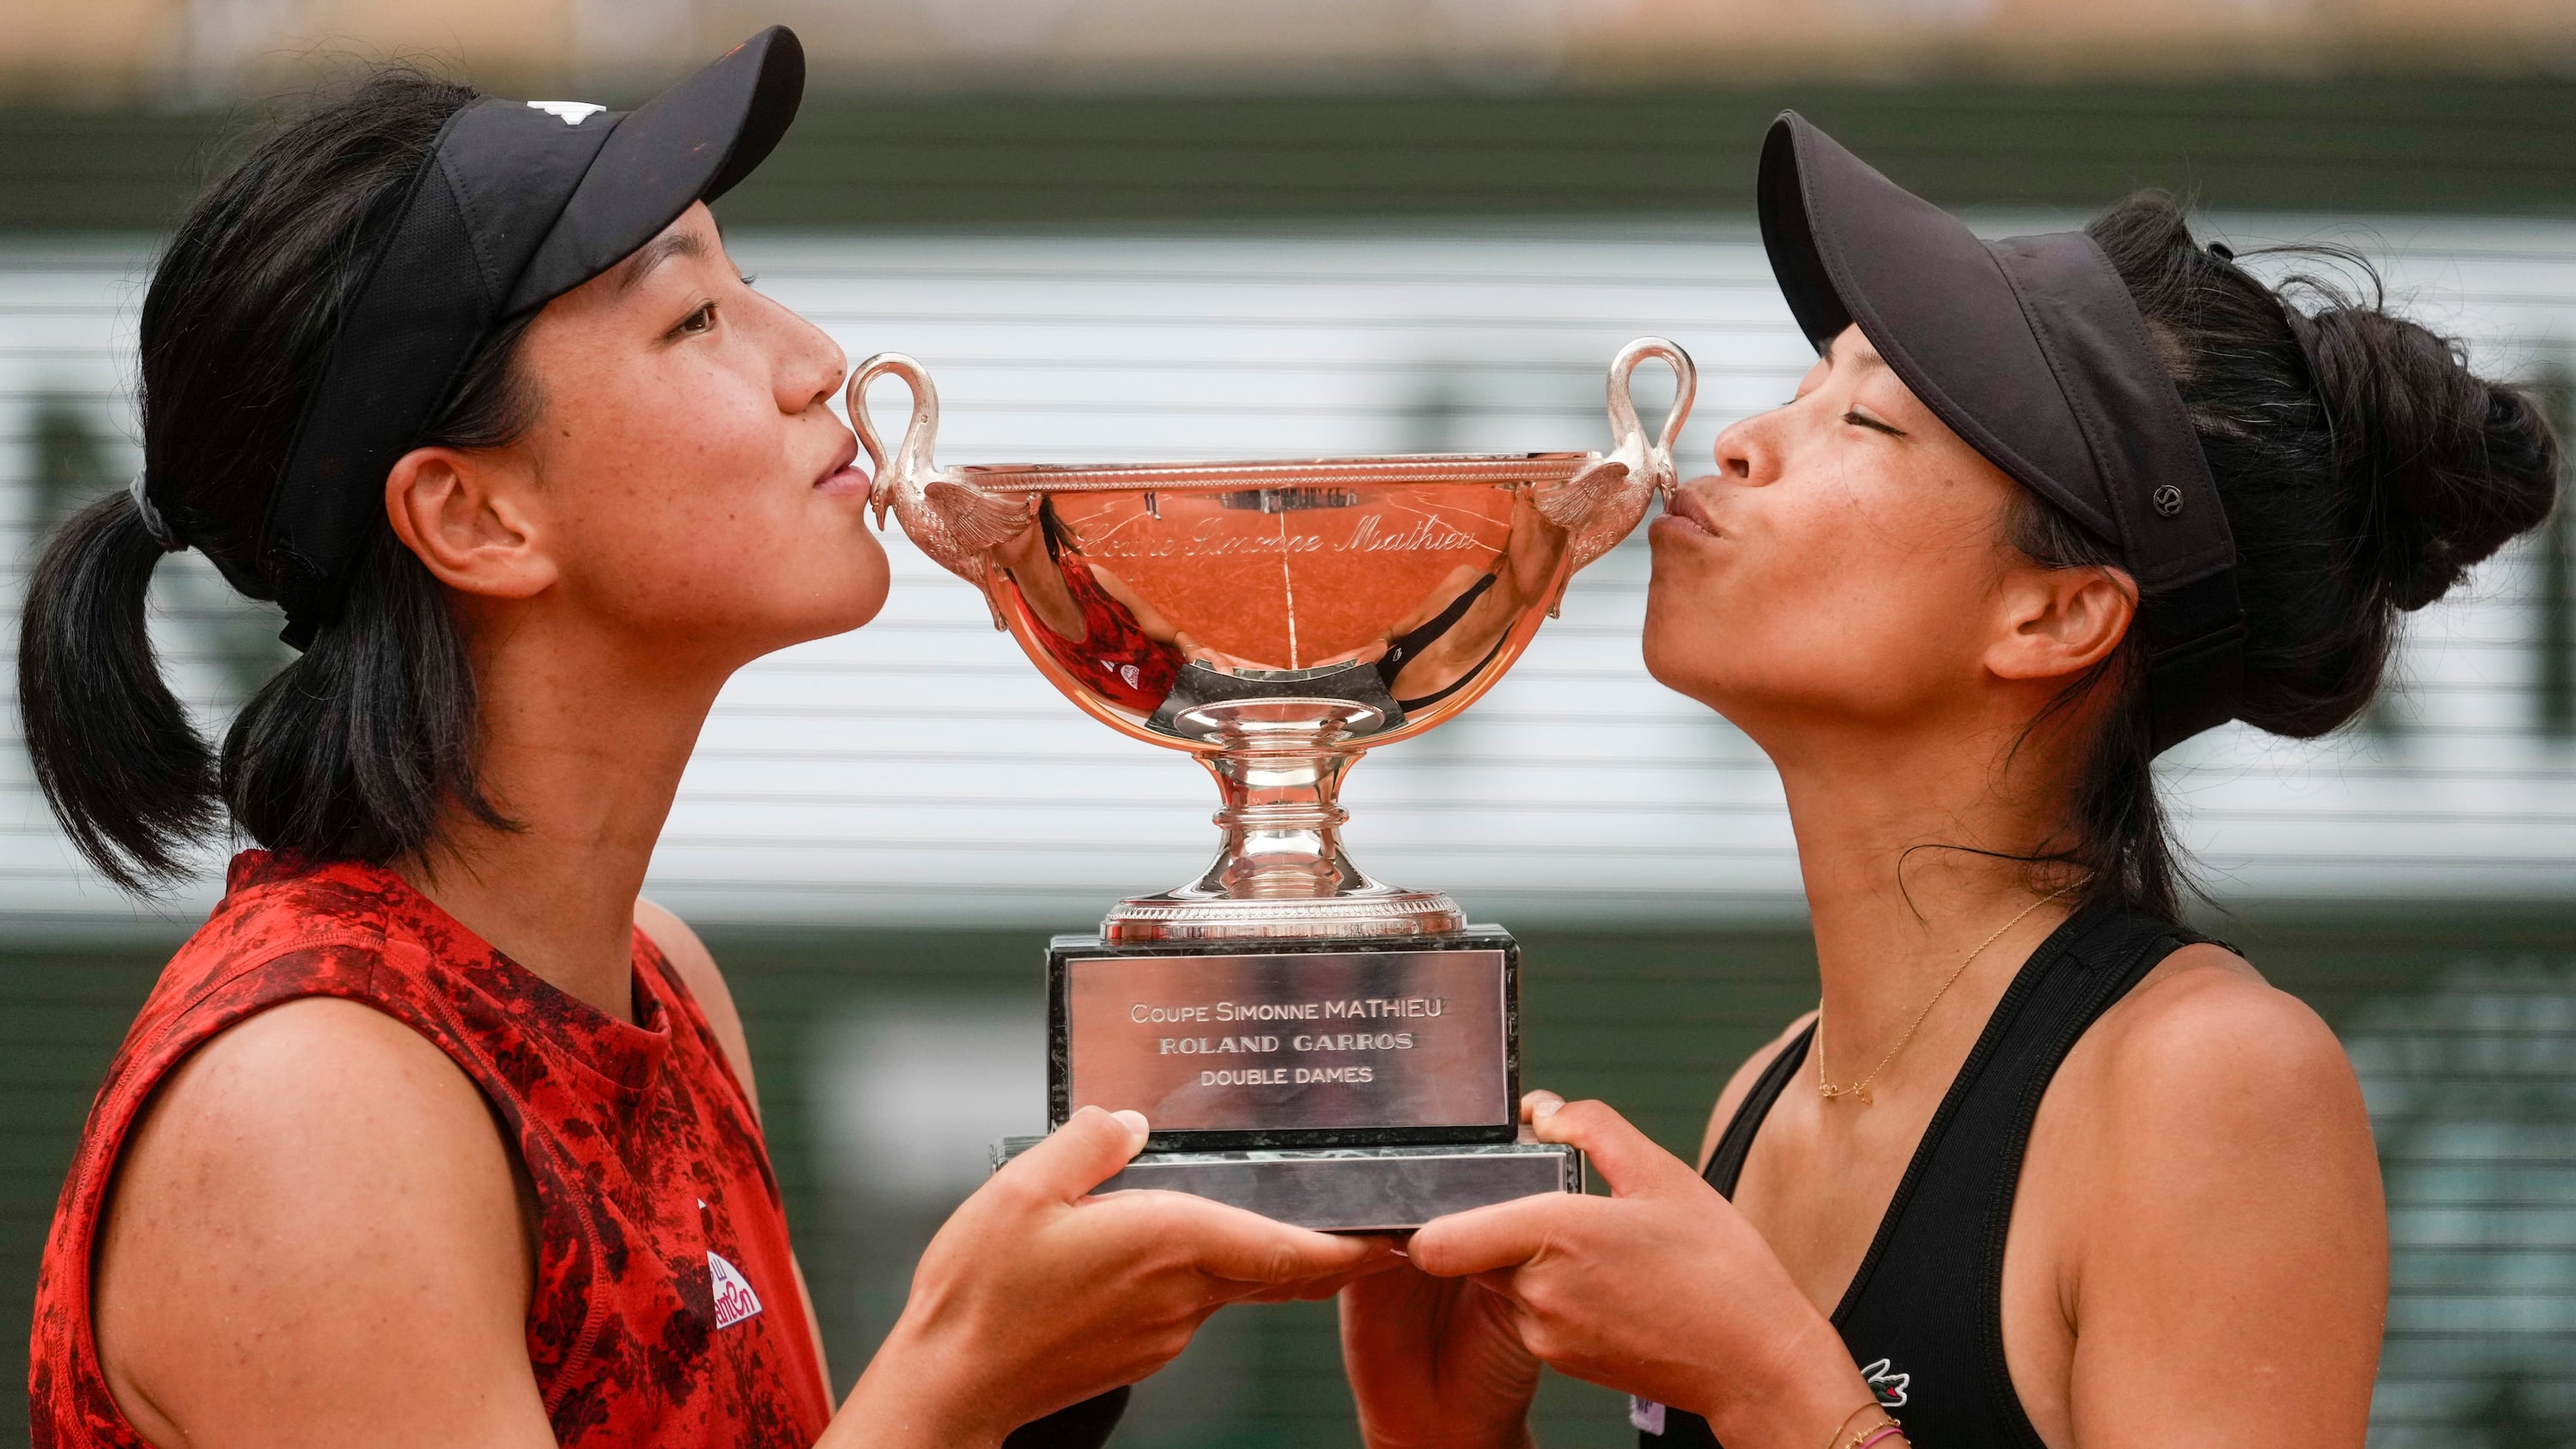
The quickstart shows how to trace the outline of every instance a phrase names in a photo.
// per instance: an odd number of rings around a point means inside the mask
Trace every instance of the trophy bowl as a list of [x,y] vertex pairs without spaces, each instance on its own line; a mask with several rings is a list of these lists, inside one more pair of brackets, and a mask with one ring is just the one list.
[[[1582,1191],[1582,1156],[1519,1129],[1519,945],[1501,926],[1471,926],[1447,894],[1378,884],[1353,867],[1340,845],[1339,782],[1359,754],[1438,726],[1492,688],[1555,609],[1573,573],[1622,539],[1675,478],[1672,450],[1696,391],[1693,364],[1673,343],[1648,337],[1621,349],[1607,375],[1610,451],[1078,466],[937,466],[938,394],[920,363],[895,353],[869,358],[849,382],[849,415],[873,463],[878,526],[890,510],[923,552],[976,587],[1036,668],[1079,708],[1122,734],[1194,755],[1218,782],[1221,849],[1197,881],[1112,906],[1096,936],[1056,936],[1047,949],[1050,1130],[1085,1105],[1142,1111],[1152,1125],[1145,1150],[1097,1191],[1155,1188],[1196,1193],[1310,1228],[1407,1229],[1447,1212],[1536,1193]],[[1653,438],[1641,426],[1629,391],[1636,368],[1653,357],[1676,374],[1675,404]],[[910,388],[911,420],[890,451],[866,411],[866,388],[888,376]],[[1004,1138],[996,1165],[1038,1138]]]
[[[1360,753],[1428,731],[1468,707],[1503,676],[1557,606],[1573,573],[1621,541],[1676,478],[1672,450],[1696,392],[1693,363],[1675,343],[1646,337],[1621,348],[1607,374],[1609,452],[1413,455],[1236,462],[939,467],[933,460],[940,406],[930,375],[912,357],[884,352],[865,361],[848,384],[848,413],[875,468],[873,500],[880,528],[889,509],[925,554],[982,590],[996,626],[1012,633],[1037,669],[1084,712],[1128,736],[1195,755],[1217,780],[1222,843],[1214,863],[1193,883],[1117,903],[1101,924],[1111,943],[1437,936],[1462,929],[1465,917],[1447,894],[1382,885],[1357,870],[1340,846],[1339,782]],[[1658,358],[1676,374],[1675,402],[1655,436],[1643,430],[1629,389],[1636,368]],[[901,440],[888,451],[866,410],[867,387],[889,376],[908,386],[913,408]]]

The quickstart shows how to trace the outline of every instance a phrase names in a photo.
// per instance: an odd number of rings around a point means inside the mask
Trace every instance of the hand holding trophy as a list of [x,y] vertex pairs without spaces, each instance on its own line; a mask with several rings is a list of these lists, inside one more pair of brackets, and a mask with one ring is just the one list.
[[[1696,392],[1691,359],[1673,343],[1648,337],[1623,347],[1608,372],[1610,453],[1455,454],[1242,462],[939,468],[937,391],[920,363],[891,352],[865,361],[848,384],[849,415],[877,469],[874,498],[928,556],[976,586],[1039,671],[1084,712],[1129,736],[1193,754],[1218,781],[1223,845],[1195,882],[1117,903],[1094,936],[1056,938],[1049,951],[1051,1129],[1084,1105],[1144,1112],[1154,1128],[1146,1151],[1100,1190],[1151,1186],[1197,1193],[1303,1226],[1342,1230],[1410,1228],[1440,1214],[1535,1192],[1581,1190],[1580,1156],[1518,1132],[1517,943],[1499,927],[1471,926],[1447,894],[1378,884],[1351,864],[1340,846],[1339,781],[1365,750],[1417,735],[1456,715],[1498,681],[1554,610],[1572,574],[1621,540],[1675,479],[1672,449]],[[1677,374],[1674,408],[1650,438],[1629,395],[1635,368],[1653,357]],[[907,384],[914,404],[903,437],[888,451],[865,409],[869,383],[892,375]]]

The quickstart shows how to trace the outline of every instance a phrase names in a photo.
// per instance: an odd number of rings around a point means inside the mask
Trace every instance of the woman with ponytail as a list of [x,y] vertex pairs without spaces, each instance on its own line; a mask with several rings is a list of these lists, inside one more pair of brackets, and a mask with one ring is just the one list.
[[1791,400],[1725,430],[1712,476],[1685,483],[1655,526],[1644,648],[1653,675],[1741,726],[1780,770],[1811,910],[1822,1000],[1725,1083],[1695,1165],[1670,1157],[1600,1103],[1525,1102],[1538,1136],[1581,1146],[1615,1195],[1512,1203],[1435,1221],[1413,1237],[1410,1266],[1344,1290],[1344,1343],[1369,1444],[1519,1447],[1539,1363],[1629,1392],[1640,1444],[1796,1449],[2078,1449],[2364,1443],[2388,1284],[2386,1224],[2369,1121],[2352,1070],[2327,1026],[2231,950],[2178,924],[2184,888],[2151,763],[2162,750],[2226,721],[2305,740],[2352,721],[2375,697],[2401,623],[2552,509],[2559,449],[2528,397],[2471,373],[2455,343],[2319,283],[2267,286],[2160,197],[2134,198],[2080,231],[1983,241],[1790,114],[1770,132],[1759,185],[1763,238],[1791,311],[1821,356]]
[[[757,165],[793,118],[803,74],[794,36],[772,29],[630,114],[570,102],[514,102],[392,70],[286,126],[208,190],[167,243],[141,312],[142,476],[65,525],[32,575],[19,656],[21,710],[37,777],[75,846],[109,878],[138,891],[180,875],[227,829],[258,843],[233,860],[224,901],[168,967],[108,1073],[60,1201],[40,1278],[31,1367],[34,1443],[49,1449],[336,1446],[807,1446],[1098,1442],[1125,1386],[1167,1361],[1222,1302],[1329,1290],[1381,1260],[1383,1244],[1301,1232],[1195,1198],[1091,1191],[1145,1141],[1141,1117],[1088,1111],[994,1177],[933,1241],[901,1319],[837,1416],[763,1142],[743,1031],[715,963],[687,927],[637,894],[690,749],[725,678],[761,653],[867,623],[888,588],[851,432],[827,410],[847,368],[834,344],[731,270],[707,205]],[[157,672],[144,607],[157,560],[197,549],[241,593],[278,603],[298,651],[209,748]]]

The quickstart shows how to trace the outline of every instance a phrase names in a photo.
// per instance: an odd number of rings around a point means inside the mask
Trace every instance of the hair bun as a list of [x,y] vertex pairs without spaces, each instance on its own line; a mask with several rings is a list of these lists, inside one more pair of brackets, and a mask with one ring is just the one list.
[[2547,420],[2523,390],[2490,384],[2469,371],[2460,345],[2412,322],[2366,306],[2333,306],[2298,321],[2334,437],[2337,469],[2351,496],[2361,549],[2355,564],[2375,572],[2395,607],[2414,611],[2443,596],[2469,569],[2548,515],[2558,487],[2558,445]]

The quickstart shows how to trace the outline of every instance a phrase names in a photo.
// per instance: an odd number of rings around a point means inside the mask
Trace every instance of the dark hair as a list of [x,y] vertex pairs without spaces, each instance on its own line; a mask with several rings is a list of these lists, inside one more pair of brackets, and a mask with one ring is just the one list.
[[1070,549],[1079,553],[1079,542],[1071,527],[1065,524],[1055,509],[1052,497],[1042,496],[1036,515],[1041,528],[1043,541],[1050,559],[1059,559],[1063,550]]
[[[476,695],[461,636],[439,585],[380,515],[340,616],[257,692],[235,717],[218,762],[162,679],[146,628],[146,590],[162,550],[123,491],[83,508],[51,539],[31,577],[19,650],[20,703],[34,774],[76,848],[128,890],[183,873],[189,848],[230,821],[263,846],[312,858],[385,861],[422,850],[452,808],[504,825],[476,782]],[[260,549],[266,510],[336,328],[406,181],[427,158],[445,122],[479,93],[399,66],[383,70],[283,127],[209,188],[182,220],[161,256],[140,315],[140,393],[144,458],[152,498],[172,534],[204,553],[239,592],[272,599]],[[531,424],[538,399],[514,363],[523,321],[486,343],[421,444],[483,448],[508,443]]]
[[[2307,249],[2366,281],[2367,299],[2326,278],[2299,274],[2272,288],[2193,239],[2183,207],[2161,194],[2140,194],[2088,226],[2137,301],[2184,397],[2236,539],[2245,632],[2238,718],[2273,734],[2311,739],[2354,719],[2376,696],[2403,614],[2440,599],[2470,568],[2549,515],[2558,489],[2559,448],[2541,412],[2524,392],[2473,375],[2460,344],[2387,312],[2378,276],[2360,256],[2336,249]],[[2039,859],[2079,870],[2092,892],[2171,919],[2178,912],[2182,875],[2154,786],[2136,630],[2127,642],[2056,701],[2063,712],[2105,688],[2117,691],[2079,777],[2068,842]],[[2007,536],[2027,556],[2047,566],[2116,565],[2115,551],[2039,495],[2019,489]]]

